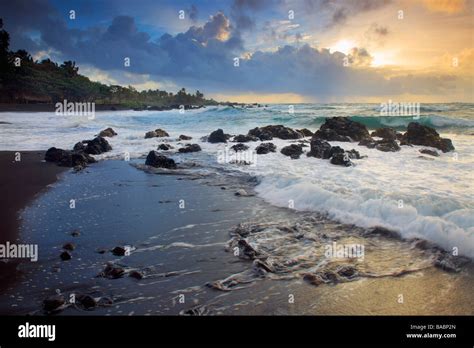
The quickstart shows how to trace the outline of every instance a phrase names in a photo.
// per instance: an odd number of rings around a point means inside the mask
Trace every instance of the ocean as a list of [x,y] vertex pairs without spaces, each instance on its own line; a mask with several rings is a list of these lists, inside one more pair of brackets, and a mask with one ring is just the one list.
[[[419,120],[409,116],[381,116],[381,107],[377,104],[294,104],[294,113],[289,113],[289,105],[282,104],[256,108],[238,108],[219,106],[186,111],[182,114],[178,111],[111,111],[97,112],[92,120],[85,116],[59,116],[52,113],[36,113],[6,112],[0,113],[0,121],[12,123],[0,125],[0,150],[45,150],[50,147],[71,148],[78,141],[90,139],[102,129],[112,127],[119,135],[108,139],[114,150],[96,157],[100,159],[121,159],[129,155],[132,160],[140,159],[163,141],[174,140],[181,134],[192,136],[192,140],[181,143],[198,143],[204,151],[196,153],[170,155],[178,162],[194,162],[201,171],[225,170],[252,176],[258,183],[255,189],[258,195],[271,205],[324,214],[333,220],[362,227],[382,226],[397,231],[405,238],[422,238],[433,242],[448,251],[458,250],[459,254],[474,258],[474,176],[474,104],[453,103],[449,104],[421,104]],[[316,131],[328,116],[345,116],[364,124],[370,130],[382,127],[392,127],[403,132],[409,123],[415,121],[434,128],[444,137],[450,138],[456,148],[455,152],[443,153],[437,158],[427,158],[419,153],[420,146],[403,146],[400,152],[388,153],[360,146],[356,143],[330,142],[345,149],[355,149],[367,157],[359,160],[354,160],[355,166],[346,168],[332,165],[329,161],[303,156],[299,159],[293,160],[279,153],[279,149],[292,141],[276,139],[271,141],[278,147],[277,153],[255,156],[253,165],[247,166],[219,162],[218,158],[226,146],[222,144],[209,144],[200,138],[221,127],[228,134],[247,134],[248,130],[258,126],[280,124],[296,129],[305,128]],[[145,132],[161,127],[170,134],[170,138],[143,139]],[[249,142],[251,151],[261,142]]]

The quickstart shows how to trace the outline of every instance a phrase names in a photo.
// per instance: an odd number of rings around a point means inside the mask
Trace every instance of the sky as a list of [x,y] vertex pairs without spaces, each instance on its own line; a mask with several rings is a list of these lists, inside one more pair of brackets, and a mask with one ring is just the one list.
[[188,91],[200,90],[207,96],[222,101],[276,103],[325,102],[459,102],[474,102],[474,0],[169,0],[68,0],[0,0],[0,16],[4,22],[4,28],[11,34],[11,50],[25,49],[37,60],[49,58],[55,61],[74,60],[80,68],[79,72],[92,80],[110,84],[131,85],[140,90],[156,88],[174,92],[184,86]]

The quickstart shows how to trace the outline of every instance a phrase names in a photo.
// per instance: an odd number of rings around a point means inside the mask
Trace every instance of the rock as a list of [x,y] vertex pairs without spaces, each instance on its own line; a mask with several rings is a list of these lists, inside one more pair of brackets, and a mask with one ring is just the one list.
[[249,131],[248,134],[250,136],[254,136],[258,138],[263,141],[264,140],[272,140],[273,137],[282,139],[286,140],[291,139],[299,139],[303,137],[302,134],[288,127],[281,125],[269,125],[264,127],[257,127]]
[[419,153],[426,154],[432,156],[439,157],[439,153],[437,151],[428,149],[422,149],[418,151],[421,152]]
[[325,283],[325,281],[317,274],[309,273],[305,273],[303,277],[304,280],[309,282],[311,284],[317,286]]
[[302,129],[296,130],[300,133],[305,137],[309,137],[313,136],[314,133],[309,130],[310,129],[304,128]]
[[235,194],[236,196],[240,196],[245,197],[252,196],[252,194],[249,194],[246,190],[242,189],[239,189]]
[[400,151],[400,147],[396,141],[392,139],[383,139],[383,140],[376,142],[376,144],[375,148],[380,151],[387,152],[395,152]]
[[158,137],[169,137],[169,134],[165,131],[161,129],[155,129],[157,130],[147,132],[145,135],[145,139],[149,138]]
[[81,151],[72,151],[60,149],[53,147],[45,152],[45,160],[49,162],[53,162],[60,166],[69,167],[74,167],[78,166],[82,168],[86,167],[90,163],[95,163],[96,161],[95,159],[86,153]]
[[80,232],[79,230],[75,230],[71,232],[71,236],[76,237],[80,236]]
[[437,258],[434,263],[435,266],[447,272],[457,273],[461,271],[463,266],[471,262],[469,258],[461,256],[453,256],[448,253],[442,252]]
[[67,251],[63,251],[60,255],[61,260],[66,261],[71,259],[72,258],[71,254]]
[[126,248],[121,246],[118,246],[111,250],[111,251],[113,255],[118,256],[124,256],[126,253]]
[[65,250],[72,251],[75,249],[75,245],[74,244],[69,242],[69,243],[64,244],[62,248]]
[[78,302],[86,309],[91,309],[97,307],[97,302],[94,297],[91,296],[86,294],[84,295],[80,295],[78,298]]
[[324,124],[320,128],[319,130],[314,133],[313,137],[314,137],[329,141],[360,141],[371,137],[367,129],[363,124],[353,121],[346,117],[333,117],[331,118],[327,118]]
[[337,274],[345,278],[352,278],[357,275],[357,271],[355,267],[346,265],[347,266],[342,266],[337,270]]
[[197,152],[201,151],[201,147],[197,144],[186,144],[185,147],[181,148],[178,150],[180,153],[184,153]]
[[73,148],[73,151],[76,151],[81,152],[85,150],[86,146],[84,143],[80,142],[79,142],[75,144]]
[[361,159],[362,157],[358,151],[354,149],[352,149],[348,151],[345,151],[349,158],[352,159]]
[[63,295],[52,295],[54,296],[50,296],[43,301],[43,307],[45,311],[51,312],[60,309],[61,306],[65,305],[65,299]]
[[344,149],[338,146],[333,146],[332,148],[331,146],[330,153],[330,157],[332,157],[336,155],[337,154],[344,154]]
[[174,147],[169,144],[160,144],[157,149],[160,150],[168,151],[172,149],[174,149],[172,148]]
[[286,156],[290,156],[293,159],[298,159],[301,155],[303,152],[302,145],[292,144],[282,148],[280,152],[284,155]]
[[246,145],[241,143],[239,143],[230,147],[232,148],[231,149],[235,151],[236,152],[248,150],[250,148]]
[[175,161],[172,159],[162,155],[155,151],[150,151],[148,155],[147,156],[145,164],[151,166],[159,168],[176,169],[177,167]]
[[331,146],[329,143],[314,136],[311,140],[310,146],[310,152],[307,153],[307,156],[325,159],[329,159],[331,156]]
[[228,138],[228,135],[224,134],[223,130],[221,129],[217,129],[217,130],[212,132],[208,137],[208,142],[213,143],[226,143]]
[[352,163],[349,158],[349,156],[345,153],[336,153],[331,157],[330,162],[331,164],[344,166],[348,167],[352,165]]
[[372,137],[377,137],[385,139],[396,140],[397,138],[397,136],[401,136],[401,134],[396,132],[394,129],[386,127],[387,128],[381,128],[377,129],[373,132],[371,134]]
[[450,139],[440,137],[436,130],[430,127],[422,125],[416,122],[412,122],[408,125],[407,130],[404,134],[401,139],[401,145],[419,145],[433,147],[438,149],[443,152],[447,152],[451,151],[455,149]]
[[184,135],[180,135],[179,138],[179,140],[191,140],[192,138],[192,137]]
[[101,131],[99,134],[100,137],[112,137],[116,135],[118,135],[113,129],[109,127]]
[[253,260],[254,259],[260,254],[260,253],[256,250],[244,239],[240,239],[237,244],[238,244],[239,250],[240,250],[239,255],[244,255]]
[[256,147],[256,153],[259,154],[267,154],[270,152],[276,152],[276,146],[272,143],[262,143]]
[[364,139],[360,141],[358,145],[363,146],[365,146],[369,148],[374,148],[380,151],[387,152],[393,152],[400,151],[400,147],[396,141],[396,140],[388,138],[386,138],[377,141],[371,138],[367,139]]
[[84,150],[85,153],[95,155],[104,153],[112,150],[112,148],[108,142],[103,137],[99,136],[100,137],[97,137],[92,140],[86,140],[82,142],[86,144],[87,144]]
[[242,143],[253,141],[257,141],[260,139],[255,136],[251,135],[245,135],[239,134],[241,135],[238,135],[233,138],[233,142],[237,142]]
[[112,279],[116,279],[121,277],[125,274],[125,270],[121,267],[110,263],[109,262],[99,276],[101,276]]
[[143,278],[144,277],[143,273],[140,272],[136,270],[134,270],[129,273],[129,277],[136,278],[134,279],[139,279],[139,280]]

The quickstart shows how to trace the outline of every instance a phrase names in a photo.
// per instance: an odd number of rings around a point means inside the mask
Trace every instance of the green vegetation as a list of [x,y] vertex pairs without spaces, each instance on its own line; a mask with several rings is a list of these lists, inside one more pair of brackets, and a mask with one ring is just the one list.
[[10,38],[8,32],[3,29],[3,22],[0,18],[0,103],[29,104],[37,103],[50,104],[67,100],[73,102],[94,102],[98,104],[106,104],[132,108],[144,108],[148,107],[169,108],[181,105],[191,106],[212,105],[218,105],[217,101],[205,99],[203,94],[197,90],[194,95],[189,93],[183,88],[175,94],[159,90],[148,90],[139,92],[131,86],[126,87],[115,85],[105,85],[101,83],[92,81],[78,73],[79,69],[73,61],[66,61],[60,65],[48,59],[40,61],[34,61],[29,53],[23,49],[15,52],[9,51]]

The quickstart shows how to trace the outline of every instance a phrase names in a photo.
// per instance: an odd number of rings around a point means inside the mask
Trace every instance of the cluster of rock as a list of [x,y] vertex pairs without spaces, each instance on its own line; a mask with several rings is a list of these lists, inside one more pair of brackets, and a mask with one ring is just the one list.
[[[112,150],[111,145],[102,136],[98,136],[91,140],[84,140],[75,144],[72,150],[66,150],[52,147],[47,150],[45,154],[45,160],[48,162],[53,162],[60,166],[69,167],[74,167],[77,169],[82,169],[91,163],[95,163],[97,161],[90,155],[98,155]],[[116,134],[111,128],[109,129]]]
[[161,129],[157,129],[153,131],[146,132],[145,137],[145,139],[157,137],[169,137],[169,134],[165,131]]

